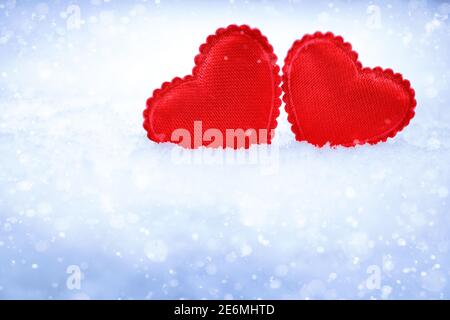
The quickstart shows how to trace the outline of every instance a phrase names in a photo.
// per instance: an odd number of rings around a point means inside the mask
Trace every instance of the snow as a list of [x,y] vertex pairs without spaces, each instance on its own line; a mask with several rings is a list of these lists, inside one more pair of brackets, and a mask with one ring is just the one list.
[[[206,298],[367,299],[450,299],[450,221],[449,198],[450,177],[449,46],[448,3],[417,1],[364,2],[360,1],[225,1],[216,3],[167,1],[94,1],[25,3],[3,0],[0,7],[0,298],[78,299],[101,298],[126,299]],[[384,144],[354,148],[321,149],[295,142],[283,111],[279,119],[276,143],[268,149],[258,146],[249,151],[217,151],[212,161],[209,150],[185,151],[171,145],[157,145],[146,139],[141,117],[145,101],[162,82],[190,73],[199,45],[218,27],[234,23],[246,23],[260,28],[275,48],[280,64],[293,41],[308,32],[332,30],[352,43],[364,65],[390,67],[405,74],[416,90],[418,103],[416,118],[400,135]],[[255,162],[244,160],[254,154],[262,157]],[[70,284],[79,275],[80,286]]]

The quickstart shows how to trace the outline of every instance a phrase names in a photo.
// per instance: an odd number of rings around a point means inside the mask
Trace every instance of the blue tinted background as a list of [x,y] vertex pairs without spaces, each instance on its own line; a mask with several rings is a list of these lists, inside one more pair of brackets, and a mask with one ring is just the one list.
[[[448,20],[450,4],[437,1],[106,1],[0,1],[0,298],[78,299],[205,298],[210,299],[275,298],[298,299],[420,299],[447,299],[449,295],[450,208],[449,203],[450,171],[449,53],[450,31]],[[262,170],[259,164],[178,163],[173,157],[173,147],[149,142],[141,125],[145,101],[162,82],[190,73],[199,45],[215,30],[235,22],[260,28],[274,47],[281,66],[291,43],[306,33],[331,30],[352,43],[364,65],[390,67],[409,78],[417,92],[417,114],[408,128],[385,144],[347,149],[317,149],[307,144],[295,142],[284,112],[280,115],[277,131],[277,158],[272,170]],[[70,265],[82,271],[81,287],[77,290],[67,286]],[[188,152],[193,157],[201,155],[201,150]]]

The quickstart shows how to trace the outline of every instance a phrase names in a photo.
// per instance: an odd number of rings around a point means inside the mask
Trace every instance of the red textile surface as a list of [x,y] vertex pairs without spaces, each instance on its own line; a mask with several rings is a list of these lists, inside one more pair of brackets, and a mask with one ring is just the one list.
[[[191,75],[187,76],[182,79],[176,78],[169,83],[163,83],[162,88],[154,91],[152,97],[147,100],[147,107],[144,112],[144,126],[150,139],[156,142],[174,142],[189,148],[195,148],[200,146],[225,147],[236,147],[236,143],[226,139],[226,129],[256,129],[267,129],[267,134],[263,137],[258,137],[253,143],[270,143],[271,138],[270,134],[277,124],[276,119],[279,113],[281,89],[279,85],[281,81],[279,74],[280,69],[276,64],[277,58],[273,52],[273,48],[259,30],[244,26],[231,25],[225,29],[218,29],[215,34],[208,37],[206,43],[200,46],[200,53],[195,59],[195,66]],[[218,129],[223,136],[223,140],[200,141],[194,138],[194,121],[202,121],[202,129],[196,133],[201,135],[208,129]],[[172,133],[179,128],[187,129],[191,135],[191,141],[171,140]],[[245,147],[249,147],[251,140],[246,139]]]
[[415,105],[414,92],[408,80],[404,80],[401,74],[396,74],[391,69],[384,70],[378,67],[373,69],[363,68],[350,44],[343,41],[342,37],[336,37],[331,33],[316,33],[312,35],[306,35],[299,41],[295,42],[287,55],[283,69],[283,89],[285,93],[284,98],[288,118],[292,125],[292,129],[298,141],[307,141],[317,146],[322,146],[328,143],[333,146],[339,145],[350,146],[367,143],[374,144],[395,136],[398,132],[408,125],[414,114]]

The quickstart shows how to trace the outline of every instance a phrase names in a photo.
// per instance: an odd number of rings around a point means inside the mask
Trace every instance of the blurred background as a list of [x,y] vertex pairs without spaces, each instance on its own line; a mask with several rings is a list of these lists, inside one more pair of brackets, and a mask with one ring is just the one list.
[[[231,299],[277,298],[294,299],[449,299],[450,290],[450,208],[449,204],[450,172],[450,117],[449,106],[450,47],[449,3],[438,1],[268,1],[184,1],[156,0],[26,1],[0,0],[0,298],[49,299],[178,299],[182,298]],[[412,82],[418,103],[414,120],[396,138],[379,145],[353,148],[319,149],[295,141],[283,110],[278,120],[275,168],[268,173],[257,164],[206,163],[202,161],[181,164],[174,160],[172,145],[157,145],[147,139],[141,123],[146,100],[161,83],[190,73],[199,47],[217,28],[236,23],[257,27],[269,38],[281,65],[291,44],[306,33],[329,30],[351,42],[364,66],[392,68]],[[235,156],[234,151],[218,151],[220,156]],[[189,151],[189,156],[200,157],[202,150]]]

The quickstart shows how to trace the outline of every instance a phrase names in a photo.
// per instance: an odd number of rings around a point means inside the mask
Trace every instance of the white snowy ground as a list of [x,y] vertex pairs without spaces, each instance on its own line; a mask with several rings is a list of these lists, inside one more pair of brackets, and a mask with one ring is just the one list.
[[[228,2],[134,1],[79,1],[73,6],[65,2],[1,1],[0,6],[0,298],[132,298],[189,298],[232,299],[251,298],[324,299],[347,298],[406,299],[450,297],[450,168],[449,51],[450,29],[448,22],[449,4],[430,1],[354,1],[232,1]],[[273,45],[281,63],[292,42],[306,33],[331,30],[351,42],[365,65],[391,67],[411,80],[417,92],[417,117],[400,135],[384,144],[347,149],[320,149],[294,141],[284,114],[280,115],[277,140],[268,163],[210,163],[201,149],[182,154],[192,160],[179,163],[178,150],[170,145],[157,145],[146,139],[141,117],[146,98],[164,81],[189,73],[200,44],[219,27],[243,22],[260,28]],[[67,287],[69,266],[82,270],[81,289]],[[220,152],[219,156],[237,156],[233,151]]]

